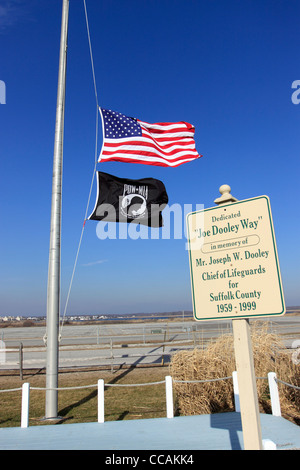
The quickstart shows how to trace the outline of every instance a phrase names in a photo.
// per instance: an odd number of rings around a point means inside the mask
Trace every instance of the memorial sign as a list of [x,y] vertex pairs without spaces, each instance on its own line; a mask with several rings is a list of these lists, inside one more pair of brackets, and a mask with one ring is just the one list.
[[269,198],[265,196],[257,197],[194,212],[187,215],[187,231],[194,316],[195,320],[212,320],[245,318],[263,316],[276,316],[285,314],[285,306],[274,231]]

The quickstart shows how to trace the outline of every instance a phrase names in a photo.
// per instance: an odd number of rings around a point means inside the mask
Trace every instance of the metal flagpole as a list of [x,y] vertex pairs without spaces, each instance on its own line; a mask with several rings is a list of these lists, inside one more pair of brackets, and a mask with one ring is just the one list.
[[49,257],[48,278],[47,305],[47,355],[46,378],[46,406],[45,419],[57,418],[58,408],[58,340],[59,312],[60,296],[60,252],[61,230],[61,209],[63,145],[65,95],[66,69],[67,40],[69,5],[69,0],[63,0],[59,65],[57,98],[56,117],[54,150],[53,163],[52,194]]

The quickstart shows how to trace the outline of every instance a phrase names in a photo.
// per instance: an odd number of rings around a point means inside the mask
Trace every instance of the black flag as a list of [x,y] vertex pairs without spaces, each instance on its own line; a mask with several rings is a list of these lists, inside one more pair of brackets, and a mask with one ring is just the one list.
[[119,178],[109,174],[101,172],[97,172],[97,195],[95,207],[88,219],[109,222],[131,222],[145,225],[153,227],[159,227],[163,226],[163,221],[161,212],[168,202],[168,196],[164,184],[159,180],[151,178],[145,178],[136,180],[130,179]]

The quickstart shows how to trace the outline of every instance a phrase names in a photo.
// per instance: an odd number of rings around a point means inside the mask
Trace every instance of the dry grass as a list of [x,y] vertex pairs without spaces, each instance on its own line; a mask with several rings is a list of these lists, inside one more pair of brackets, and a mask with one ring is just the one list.
[[[166,416],[165,391],[164,383],[151,386],[131,387],[105,387],[105,421],[154,418]],[[106,384],[139,384],[162,381],[168,373],[168,367],[145,368],[121,369],[113,373],[105,371],[60,372],[59,377],[59,387],[74,387],[97,384],[98,379],[102,378]],[[92,422],[97,422],[97,386],[92,388],[63,390],[58,392],[58,414],[65,423]],[[0,427],[7,427],[20,426],[21,404],[21,391],[0,394]],[[45,413],[45,391],[36,390],[32,389],[30,393],[30,408],[29,425],[54,424],[43,420]],[[22,382],[29,382],[32,387],[45,387],[45,374],[25,375],[23,381],[16,375],[0,377],[0,389],[9,389],[22,387]]]
[[[271,409],[269,395],[268,382],[265,378],[270,371],[276,372],[277,378],[293,385],[300,386],[300,368],[292,362],[290,352],[283,347],[280,337],[269,331],[268,323],[255,322],[251,330],[252,343],[255,372],[257,378],[257,387],[260,411],[270,413]],[[220,337],[203,349],[196,348],[192,351],[182,351],[174,355],[170,367],[170,373],[175,380],[183,381],[192,380],[204,380],[228,377],[232,376],[232,372],[236,370],[234,353],[233,336],[228,334]],[[234,411],[233,388],[232,379],[220,381],[194,384],[173,383],[176,397],[177,413],[185,415],[200,414],[206,414],[218,412]],[[279,390],[282,415],[300,425],[300,391],[296,390],[279,383]]]

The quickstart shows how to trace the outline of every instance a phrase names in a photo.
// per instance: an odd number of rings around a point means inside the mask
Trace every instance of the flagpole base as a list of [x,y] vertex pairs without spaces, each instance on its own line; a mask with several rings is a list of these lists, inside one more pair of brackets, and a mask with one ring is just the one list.
[[46,422],[53,422],[57,421],[58,422],[63,420],[67,418],[60,416],[56,416],[58,417],[43,417],[41,420],[41,421]]

